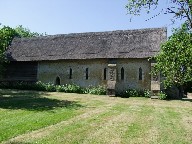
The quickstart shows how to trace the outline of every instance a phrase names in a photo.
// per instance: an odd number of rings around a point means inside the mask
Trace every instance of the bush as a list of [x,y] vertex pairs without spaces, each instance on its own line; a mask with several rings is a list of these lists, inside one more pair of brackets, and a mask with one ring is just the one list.
[[64,90],[65,88],[65,92],[68,93],[81,93],[81,87],[75,84],[66,84]]
[[56,92],[56,86],[54,84],[50,83],[46,84],[45,83],[45,87],[46,91],[51,92]]
[[129,97],[138,97],[138,95],[139,95],[137,90],[133,89],[129,89],[127,90],[126,90],[125,94]]
[[94,87],[88,87],[85,91],[85,93],[93,94],[98,95],[106,95],[106,88],[102,86],[98,85],[100,86]]
[[35,83],[34,86],[34,90],[43,91],[47,90],[46,89],[46,84],[45,84],[40,81],[39,81]]
[[120,93],[121,97],[127,98],[130,97],[144,97],[149,98],[150,96],[150,91],[148,90],[141,90],[133,89],[129,89],[127,90],[123,93]]
[[19,90],[33,90],[44,91],[53,92],[57,91],[58,92],[75,93],[82,93],[87,94],[87,93],[91,94],[102,95],[106,95],[106,88],[102,86],[97,86],[95,87],[91,86],[86,88],[82,88],[79,86],[75,84],[57,85],[55,85],[51,83],[43,83],[40,81],[39,81],[35,83],[19,82],[1,82],[0,84],[0,88],[21,89]]
[[163,100],[167,98],[167,96],[164,92],[160,91],[162,92],[158,93],[158,98],[161,100]]
[[56,91],[59,92],[66,92],[65,87],[64,85],[56,85]]
[[146,90],[145,88],[143,95],[144,93],[144,97],[149,98],[150,98],[151,94],[150,90]]

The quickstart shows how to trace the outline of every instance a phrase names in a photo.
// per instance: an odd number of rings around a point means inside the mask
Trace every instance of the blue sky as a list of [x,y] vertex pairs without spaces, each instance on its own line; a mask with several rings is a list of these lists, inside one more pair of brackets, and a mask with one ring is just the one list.
[[170,20],[171,16],[162,14],[148,21],[144,21],[161,11],[161,8],[167,3],[160,3],[160,8],[153,12],[149,15],[143,13],[140,17],[134,17],[130,23],[130,17],[127,13],[125,6],[128,0],[0,0],[0,23],[13,27],[21,25],[28,28],[32,31],[42,33],[46,32],[46,33],[51,35],[56,34],[79,33],[84,32],[90,32],[107,31],[118,30],[139,29],[143,28],[168,27],[168,35],[170,35],[172,27],[178,27],[181,23],[179,19],[173,26]]

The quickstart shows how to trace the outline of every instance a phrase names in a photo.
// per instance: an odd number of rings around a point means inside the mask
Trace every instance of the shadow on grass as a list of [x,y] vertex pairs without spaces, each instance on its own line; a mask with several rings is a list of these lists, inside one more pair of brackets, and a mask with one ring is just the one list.
[[187,101],[192,102],[192,99],[186,98],[182,98],[181,101]]
[[74,101],[62,100],[55,99],[44,97],[42,95],[46,96],[47,94],[45,93],[33,91],[26,91],[8,90],[0,90],[0,108],[7,109],[22,109],[36,111],[41,111],[52,110],[57,108],[61,108],[76,109],[83,106]]
[[176,100],[179,101],[177,100],[181,101],[185,101],[192,102],[192,99],[187,98],[184,98],[180,99],[166,99],[166,101],[174,101]]

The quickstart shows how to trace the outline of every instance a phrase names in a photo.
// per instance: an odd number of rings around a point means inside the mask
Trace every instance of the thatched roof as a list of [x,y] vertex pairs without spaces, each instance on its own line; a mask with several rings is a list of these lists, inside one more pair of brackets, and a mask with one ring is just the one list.
[[11,46],[7,49],[7,56],[10,60],[15,61],[37,61],[50,60],[73,59],[84,59],[107,58],[147,58],[153,56],[159,52],[161,43],[166,40],[166,28],[155,28],[153,29],[127,30],[123,31],[99,32],[82,33],[58,35],[37,37],[33,38],[15,38],[12,42]]

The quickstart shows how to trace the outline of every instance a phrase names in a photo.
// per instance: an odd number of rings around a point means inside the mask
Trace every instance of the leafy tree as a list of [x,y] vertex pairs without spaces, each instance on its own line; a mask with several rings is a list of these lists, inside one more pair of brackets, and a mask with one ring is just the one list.
[[20,25],[16,27],[15,30],[18,34],[20,37],[34,37],[43,36],[44,34],[39,33],[35,32],[31,32],[28,28],[25,28],[21,25]]
[[184,25],[179,29],[175,29],[173,35],[169,37],[168,41],[161,45],[161,49],[160,53],[156,56],[155,57],[156,62],[155,69],[154,73],[161,72],[162,76],[167,77],[163,80],[165,88],[174,85],[179,87],[181,93],[183,90],[183,86],[187,83],[192,81],[192,33],[188,30],[186,25]]
[[7,26],[2,26],[4,27],[0,29],[0,75],[2,75],[2,73],[3,73],[5,69],[5,64],[6,66],[5,62],[7,61],[5,56],[4,53],[6,49],[10,44],[12,40],[15,36],[19,36],[17,32],[13,29],[12,28]]
[[[192,0],[163,0],[168,4],[162,10],[163,13],[164,11],[164,14],[173,14],[173,20],[176,18],[185,19],[189,29],[191,29],[192,27]],[[146,13],[150,13],[150,10],[154,10],[158,8],[156,7],[159,7],[160,0],[128,0],[128,4],[126,6],[128,13],[128,14],[135,15],[140,15],[143,11],[141,10],[146,10]],[[161,12],[160,13],[158,12],[154,17],[160,14]],[[162,0],[161,1],[162,3]]]
[[5,54],[6,49],[10,44],[14,37],[35,37],[42,36],[45,34],[40,34],[36,32],[31,32],[29,29],[25,28],[21,25],[17,26],[19,27],[13,28],[12,28],[8,26],[4,26],[1,28],[0,29],[0,75],[1,77],[5,69],[6,63],[7,62],[4,52]]

